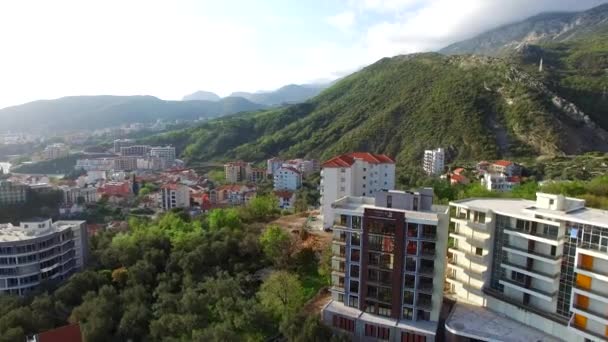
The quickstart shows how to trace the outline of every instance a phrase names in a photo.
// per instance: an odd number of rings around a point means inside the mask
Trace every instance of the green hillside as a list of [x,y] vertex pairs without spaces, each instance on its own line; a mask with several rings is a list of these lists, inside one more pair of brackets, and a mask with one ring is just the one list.
[[154,137],[155,141],[176,144],[186,159],[192,161],[203,161],[232,158],[259,160],[276,155],[289,157],[304,156],[325,159],[339,153],[356,150],[386,153],[396,157],[402,169],[406,166],[418,168],[424,149],[442,146],[449,149],[452,159],[491,159],[501,157],[572,154],[592,150],[608,150],[608,139],[606,132],[567,115],[552,102],[553,93],[536,77],[501,59],[471,56],[447,56],[429,53],[383,59],[368,67],[343,79],[308,102],[281,109],[232,116],[210,121],[198,127]]

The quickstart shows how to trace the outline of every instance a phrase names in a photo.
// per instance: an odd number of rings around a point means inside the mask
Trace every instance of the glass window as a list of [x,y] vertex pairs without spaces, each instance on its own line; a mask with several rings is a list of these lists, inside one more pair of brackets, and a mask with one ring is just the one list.
[[414,309],[405,307],[404,309],[403,307],[403,319],[410,320],[414,319],[413,318],[413,310]]
[[357,281],[351,280],[350,283],[349,291],[352,293],[358,293],[359,291],[359,282]]
[[483,255],[483,248],[476,247],[475,252],[476,255],[481,256]]
[[352,229],[361,229],[361,217],[356,216],[352,216]]
[[418,224],[412,223],[408,223],[407,226],[407,237],[410,238],[416,238],[418,235]]
[[351,249],[351,261],[355,262],[359,262],[360,258],[360,251],[357,249]]
[[351,265],[350,268],[350,277],[357,278],[359,277],[359,266],[357,265]]
[[410,291],[404,291],[403,304],[413,305],[414,297],[414,292]]

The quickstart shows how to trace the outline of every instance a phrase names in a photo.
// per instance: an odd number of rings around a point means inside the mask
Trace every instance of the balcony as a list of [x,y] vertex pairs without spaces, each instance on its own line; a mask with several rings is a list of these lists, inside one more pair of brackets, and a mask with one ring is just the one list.
[[585,316],[594,316],[595,319],[600,321],[604,324],[608,324],[608,313],[602,312],[593,311],[583,307],[575,304],[572,311],[575,313],[577,313],[581,314]]
[[575,320],[575,316],[574,313],[568,323],[568,328],[573,330],[578,334],[583,336],[587,339],[592,341],[598,339],[599,341],[606,340],[606,336],[604,336],[595,332],[588,330],[587,329],[576,324]]
[[599,292],[599,291],[586,288],[582,287],[578,285],[574,284],[573,289],[574,289],[574,293],[579,293],[591,298],[595,300],[598,300],[608,304],[608,295],[604,292]]
[[556,272],[552,274],[547,272],[537,270],[533,268],[528,268],[522,265],[512,263],[504,259],[501,263],[501,267],[515,270],[523,274],[528,275],[532,277],[550,282],[552,282],[558,277],[560,273]]
[[338,254],[334,254],[332,255],[332,259],[342,261],[346,261],[346,254],[344,253],[340,253]]
[[547,301],[552,301],[558,291],[548,292],[534,288],[529,288],[524,284],[504,277],[499,280],[499,284],[513,288],[525,293],[529,294]]
[[552,256],[548,254],[539,253],[534,251],[530,251],[527,249],[522,248],[513,246],[509,244],[505,244],[502,249],[507,252],[532,258],[541,261],[553,264],[557,264],[561,263],[561,256]]
[[416,304],[417,308],[427,311],[432,311],[432,300],[428,299],[421,299],[419,298]]
[[520,237],[544,243],[555,246],[557,246],[562,238],[554,235],[545,234],[541,232],[519,229],[512,227],[504,227],[504,231],[506,234]]

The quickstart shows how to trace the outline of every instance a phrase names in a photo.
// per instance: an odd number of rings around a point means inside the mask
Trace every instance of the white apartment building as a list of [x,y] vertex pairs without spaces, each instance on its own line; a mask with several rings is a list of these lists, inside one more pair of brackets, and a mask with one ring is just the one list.
[[235,183],[244,182],[248,180],[251,173],[251,168],[252,168],[251,164],[243,161],[236,161],[224,164],[226,182],[231,183]]
[[130,146],[124,146],[120,147],[120,155],[125,156],[148,156],[151,150],[151,147],[147,145],[132,145]]
[[309,160],[298,158],[299,159],[283,160],[275,157],[267,160],[267,173],[273,175],[277,172],[279,168],[288,166],[296,169],[305,177],[319,170],[319,163],[315,160]]
[[271,174],[274,175],[277,170],[283,166],[284,160],[274,157],[275,158],[268,159],[267,162],[267,174]]
[[332,300],[323,308],[322,319],[328,326],[347,334],[355,341],[435,341],[443,299],[443,277],[445,270],[445,260],[449,218],[447,206],[433,206],[433,189],[426,188],[415,192],[393,191],[380,191],[375,193],[375,197],[343,197],[333,203],[334,207],[332,253]]
[[176,156],[175,147],[166,146],[164,147],[152,147],[150,150],[150,157],[154,158],[158,158],[161,162],[161,168],[164,169],[172,167],[175,162]]
[[68,146],[62,143],[57,143],[50,145],[46,146],[41,155],[43,160],[51,160],[65,157],[69,155],[69,151],[70,151]]
[[283,166],[277,170],[274,174],[274,190],[289,190],[294,191],[298,189],[302,186],[302,174],[296,169],[292,167],[288,166]]
[[[537,193],[536,201],[517,199],[475,198],[450,202],[452,212],[446,281],[447,291],[458,301],[456,308],[446,322],[446,330],[455,336],[481,340],[605,341],[608,336],[608,211],[586,208],[584,200],[549,194]],[[471,317],[491,317],[495,318],[472,321]],[[485,320],[493,323],[484,325]]]
[[138,157],[134,156],[123,156],[119,157],[114,158],[114,165],[113,170],[136,170],[138,165],[137,164]]
[[482,178],[481,183],[487,190],[497,192],[508,192],[512,191],[513,187],[520,184],[520,180],[519,177],[510,177],[505,175],[505,174],[485,173]]
[[83,199],[84,203],[93,203],[97,201],[97,189],[93,187],[77,187],[63,186],[59,186],[59,190],[63,191],[63,203],[68,205],[77,204],[79,197]]
[[439,175],[443,173],[445,165],[445,152],[443,148],[438,148],[434,150],[425,150],[424,154],[423,167],[424,171],[429,175]]
[[160,196],[160,206],[162,210],[166,211],[175,208],[186,208],[190,207],[190,192],[188,187],[182,184],[176,183],[166,184],[161,187]]
[[393,190],[395,186],[395,161],[386,155],[361,152],[356,152],[338,156],[331,159],[322,164],[320,189],[321,195],[321,212],[323,216],[323,229],[331,228],[333,224],[333,212],[332,203],[340,198],[347,196],[372,196],[377,192],[381,190]]
[[32,291],[42,282],[58,282],[68,278],[73,273],[83,268],[88,258],[88,239],[85,221],[58,221],[54,223],[49,219],[45,220],[38,219],[33,221],[23,222],[17,227],[10,224],[0,224],[0,294],[24,295]]

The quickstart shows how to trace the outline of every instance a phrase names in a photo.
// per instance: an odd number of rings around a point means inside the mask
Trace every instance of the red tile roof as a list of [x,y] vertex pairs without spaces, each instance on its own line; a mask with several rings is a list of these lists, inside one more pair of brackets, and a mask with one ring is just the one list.
[[82,342],[83,340],[81,333],[79,324],[77,323],[75,324],[69,325],[61,327],[44,332],[38,334],[38,342]]
[[464,168],[457,168],[453,170],[453,173],[457,175],[461,175],[459,174],[462,173],[464,170]]
[[393,164],[396,162],[391,158],[383,154],[375,154],[364,152],[353,152],[355,153],[344,154],[333,158],[323,163],[322,167],[326,168],[339,167],[348,167],[353,165],[356,159],[361,159],[369,163],[374,164],[380,164],[384,163]]
[[493,164],[505,167],[509,166],[513,164],[513,162],[506,160],[497,160],[499,161],[495,161]]
[[469,180],[465,177],[461,175],[457,174],[454,174],[450,176],[451,182],[456,182],[460,183],[468,181]]
[[274,191],[275,196],[286,199],[291,199],[293,192],[285,190],[276,190],[278,191]]

